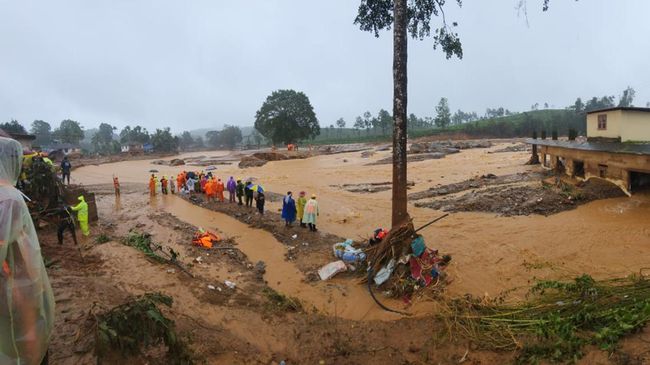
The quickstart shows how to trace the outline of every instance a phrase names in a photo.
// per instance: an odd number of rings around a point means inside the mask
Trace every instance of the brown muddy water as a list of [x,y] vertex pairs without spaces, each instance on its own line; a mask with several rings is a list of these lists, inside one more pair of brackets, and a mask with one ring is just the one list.
[[[527,286],[536,278],[570,278],[585,273],[601,278],[628,275],[650,265],[650,194],[594,202],[549,217],[537,216],[501,217],[486,213],[456,213],[422,232],[428,246],[453,255],[453,262],[448,271],[454,281],[447,288],[450,295],[470,294],[495,296],[506,290]],[[317,194],[322,214],[318,225],[321,230],[358,240],[368,237],[373,229],[390,224],[390,190],[368,195],[348,192],[331,185],[390,181],[391,165],[365,166],[369,163],[388,156],[391,152],[379,152],[369,158],[361,158],[360,152],[313,157],[301,160],[274,161],[257,168],[240,169],[235,165],[220,165],[212,172],[223,179],[233,176],[240,178],[254,177],[269,191],[280,193],[304,191]],[[236,236],[240,247],[253,263],[259,259],[267,263],[266,279],[271,287],[288,295],[294,296],[324,311],[347,318],[361,319],[392,318],[385,312],[379,312],[363,286],[353,282],[338,280],[314,285],[303,282],[303,276],[292,263],[284,261],[285,247],[267,232],[251,228],[233,218],[195,206],[175,197],[157,197],[156,204],[186,222],[197,226],[214,227],[230,236]],[[534,170],[540,168],[523,165],[529,156],[526,152],[486,153],[509,145],[497,144],[489,149],[466,150],[441,159],[417,162],[409,164],[408,179],[416,182],[410,192],[421,191],[433,186],[458,182],[487,173],[502,175]],[[147,183],[150,168],[159,170],[158,175],[174,175],[181,171],[201,167],[183,166],[174,167],[155,165],[146,160],[121,162],[95,166],[86,166],[73,171],[72,182],[87,184],[110,184],[112,175],[117,175],[122,182]],[[411,207],[409,209],[416,227],[442,214],[431,209]],[[434,311],[436,305],[430,303],[417,303],[413,311],[419,313]],[[180,158],[199,155],[224,156],[229,152],[216,151],[181,155]],[[280,203],[267,203],[268,209],[280,209]]]

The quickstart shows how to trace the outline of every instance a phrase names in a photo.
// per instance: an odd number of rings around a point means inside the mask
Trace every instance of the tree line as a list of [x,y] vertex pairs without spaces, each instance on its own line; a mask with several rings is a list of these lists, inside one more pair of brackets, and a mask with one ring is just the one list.
[[223,147],[232,148],[242,141],[242,134],[239,127],[227,125],[220,131],[211,131],[206,134],[206,141],[200,136],[193,138],[190,133],[186,131],[177,136],[173,135],[169,127],[162,128],[150,133],[147,129],[139,125],[125,127],[117,134],[118,128],[108,123],[100,123],[96,131],[89,133],[76,121],[67,119],[60,122],[59,127],[53,129],[49,123],[42,120],[33,121],[28,131],[21,123],[16,120],[0,124],[0,128],[10,133],[26,134],[31,132],[36,138],[32,144],[40,148],[53,146],[59,143],[67,143],[79,147],[86,136],[90,137],[90,144],[87,148],[87,152],[103,154],[120,154],[122,145],[143,144],[151,144],[155,152],[171,152],[180,150],[198,149],[208,147],[216,148]]

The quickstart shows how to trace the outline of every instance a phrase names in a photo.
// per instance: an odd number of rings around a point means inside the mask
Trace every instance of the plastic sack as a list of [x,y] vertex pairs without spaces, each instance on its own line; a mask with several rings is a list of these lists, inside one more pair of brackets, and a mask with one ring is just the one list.
[[342,259],[345,263],[355,263],[365,261],[367,255],[360,249],[352,247],[353,241],[352,239],[348,239],[344,242],[338,243],[333,245],[333,249],[334,255],[338,258]]
[[21,170],[22,158],[22,147],[16,140],[0,137],[0,364],[38,365],[46,353],[54,321],[54,299],[41,254],[40,247],[33,223],[21,192],[14,188]]
[[418,257],[420,257],[425,250],[426,247],[423,239],[422,236],[418,236],[415,240],[412,241],[411,246],[414,255]]
[[336,261],[328,264],[324,266],[320,269],[318,271],[319,276],[321,280],[327,280],[339,273],[347,270],[346,264],[342,261]]
[[388,264],[378,271],[374,278],[374,283],[378,286],[382,284],[386,281],[388,280],[394,269],[396,263],[395,259],[391,259]]

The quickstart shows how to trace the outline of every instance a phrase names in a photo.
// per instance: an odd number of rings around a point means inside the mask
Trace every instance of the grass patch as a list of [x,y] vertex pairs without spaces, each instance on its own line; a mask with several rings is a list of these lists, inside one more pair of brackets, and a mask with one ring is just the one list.
[[174,322],[166,317],[159,309],[160,304],[170,308],[173,302],[172,298],[160,293],[147,293],[141,296],[135,297],[123,304],[95,317],[96,321],[96,352],[99,360],[112,350],[118,351],[125,357],[141,354],[148,348],[163,345],[167,348],[167,363],[177,365],[188,365],[193,363],[187,344],[179,338],[175,330]]
[[109,236],[103,233],[101,233],[101,234],[97,236],[95,240],[96,244],[102,244],[110,241],[111,240]]
[[650,320],[650,280],[646,277],[638,275],[625,278],[597,281],[587,275],[583,275],[570,282],[552,281],[540,281],[533,286],[525,303],[516,305],[506,305],[496,300],[488,303],[481,299],[468,297],[452,301],[450,310],[453,315],[445,318],[452,331],[463,334],[483,348],[494,350],[519,350],[516,363],[523,364],[533,364],[543,360],[558,362],[575,362],[584,355],[583,348],[589,344],[610,352],[616,349],[619,341],[626,335],[641,330]]
[[278,292],[271,288],[268,287],[263,290],[264,295],[268,301],[269,306],[272,311],[285,312],[302,312],[303,308],[301,303],[298,299],[286,296]]

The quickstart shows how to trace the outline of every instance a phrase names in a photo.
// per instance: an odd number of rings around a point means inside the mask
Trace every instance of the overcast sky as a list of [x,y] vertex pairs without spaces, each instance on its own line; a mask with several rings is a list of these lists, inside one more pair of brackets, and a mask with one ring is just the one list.
[[[342,116],[350,123],[367,109],[374,114],[381,108],[392,110],[392,35],[386,31],[378,39],[353,25],[359,0],[301,0],[207,1],[65,0],[58,1],[0,0],[0,121],[18,120],[28,127],[33,119],[43,119],[57,127],[61,119],[72,118],[89,129],[104,121],[120,127],[138,123],[150,129],[170,125],[175,132],[198,128],[221,128],[223,124],[252,125],[256,111],[271,91],[288,88],[306,92],[322,125],[327,126]],[[515,9],[517,0],[466,0],[460,9],[450,0],[447,5],[447,18],[458,21],[465,58],[446,60],[442,52],[432,50],[432,40],[409,41],[409,111],[421,116],[430,115],[441,96],[448,97],[451,108],[484,113],[487,107],[502,107],[522,112],[537,102],[564,108],[579,96],[619,95],[628,84],[637,90],[636,106],[645,106],[650,99],[650,0],[552,0],[550,12],[541,12],[541,0],[528,0],[528,20]]]

